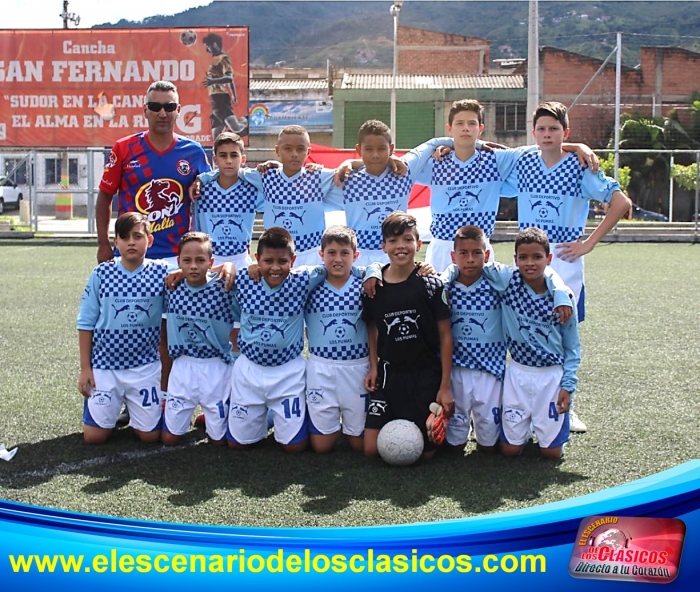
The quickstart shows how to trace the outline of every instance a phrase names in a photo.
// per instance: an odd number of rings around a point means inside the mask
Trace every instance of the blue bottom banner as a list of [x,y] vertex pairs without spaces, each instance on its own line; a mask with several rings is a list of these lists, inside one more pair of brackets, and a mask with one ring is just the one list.
[[430,589],[465,590],[478,585],[482,590],[501,589],[536,590],[565,586],[567,591],[617,590],[635,583],[665,583],[665,589],[696,590],[700,561],[700,459],[638,481],[578,498],[517,511],[433,523],[357,528],[242,528],[148,522],[67,512],[0,501],[0,590],[74,590],[94,587],[100,591],[157,588],[172,590],[210,589],[229,585],[241,590],[292,590],[332,588],[334,592],[401,588],[403,592]]

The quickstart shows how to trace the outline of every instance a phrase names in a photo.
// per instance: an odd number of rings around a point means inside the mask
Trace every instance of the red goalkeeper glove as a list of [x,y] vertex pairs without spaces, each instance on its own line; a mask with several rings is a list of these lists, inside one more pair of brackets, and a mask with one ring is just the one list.
[[442,406],[435,402],[430,404],[430,409],[431,413],[426,422],[426,426],[428,437],[434,443],[439,445],[445,442],[448,420],[444,413]]

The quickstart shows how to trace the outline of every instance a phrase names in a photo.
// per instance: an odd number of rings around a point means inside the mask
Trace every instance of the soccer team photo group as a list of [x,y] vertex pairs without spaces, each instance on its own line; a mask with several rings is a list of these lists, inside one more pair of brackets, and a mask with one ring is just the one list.
[[[167,556],[185,538],[243,528],[239,556],[253,556],[259,528],[287,554],[303,557],[307,534],[347,539],[368,557],[383,547],[413,560],[512,551],[525,531],[534,538],[514,550],[590,545],[575,534],[585,517],[647,517],[680,518],[672,503],[662,511],[644,496],[660,473],[682,482],[700,447],[698,324],[700,213],[700,38],[687,28],[696,20],[693,3],[548,3],[514,2],[258,2],[221,1],[135,22],[77,25],[78,0],[63,3],[63,27],[0,29],[0,530],[39,510],[100,528],[138,527],[131,534],[164,527],[155,537]],[[635,512],[621,502],[617,498],[639,493]]]

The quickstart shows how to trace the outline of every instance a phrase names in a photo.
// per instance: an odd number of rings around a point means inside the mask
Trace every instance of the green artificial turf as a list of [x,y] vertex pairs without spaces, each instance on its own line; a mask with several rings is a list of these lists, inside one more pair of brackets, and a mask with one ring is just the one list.
[[[522,458],[509,459],[477,453],[470,442],[464,455],[452,453],[404,469],[354,455],[343,442],[332,455],[286,455],[271,441],[248,453],[210,447],[199,429],[191,431],[184,445],[173,449],[139,444],[129,429],[119,429],[104,447],[86,447],[81,438],[82,398],[77,391],[78,355],[75,319],[84,286],[96,258],[94,245],[29,242],[0,244],[0,442],[20,449],[10,463],[0,461],[0,498],[49,507],[142,519],[248,526],[337,526],[389,524],[449,519],[515,509],[571,498],[645,477],[697,457],[700,446],[700,398],[696,380],[700,373],[700,247],[681,244],[602,244],[586,258],[587,319],[581,326],[583,354],[575,409],[590,428],[586,435],[573,435],[561,464],[541,460],[535,447],[530,445]],[[511,262],[512,244],[496,245],[499,260]]]

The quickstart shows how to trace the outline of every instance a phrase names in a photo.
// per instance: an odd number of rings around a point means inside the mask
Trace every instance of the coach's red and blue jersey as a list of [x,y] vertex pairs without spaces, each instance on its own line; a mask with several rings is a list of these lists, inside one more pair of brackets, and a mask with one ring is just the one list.
[[148,142],[147,131],[122,138],[115,143],[109,155],[99,189],[111,195],[118,193],[117,207],[119,216],[126,212],[137,211],[147,215],[154,241],[147,253],[147,258],[164,258],[176,256],[178,244],[182,235],[190,229],[190,204],[188,188],[198,174],[211,169],[201,145],[191,140],[176,135],[171,146],[163,152],[159,152]]

